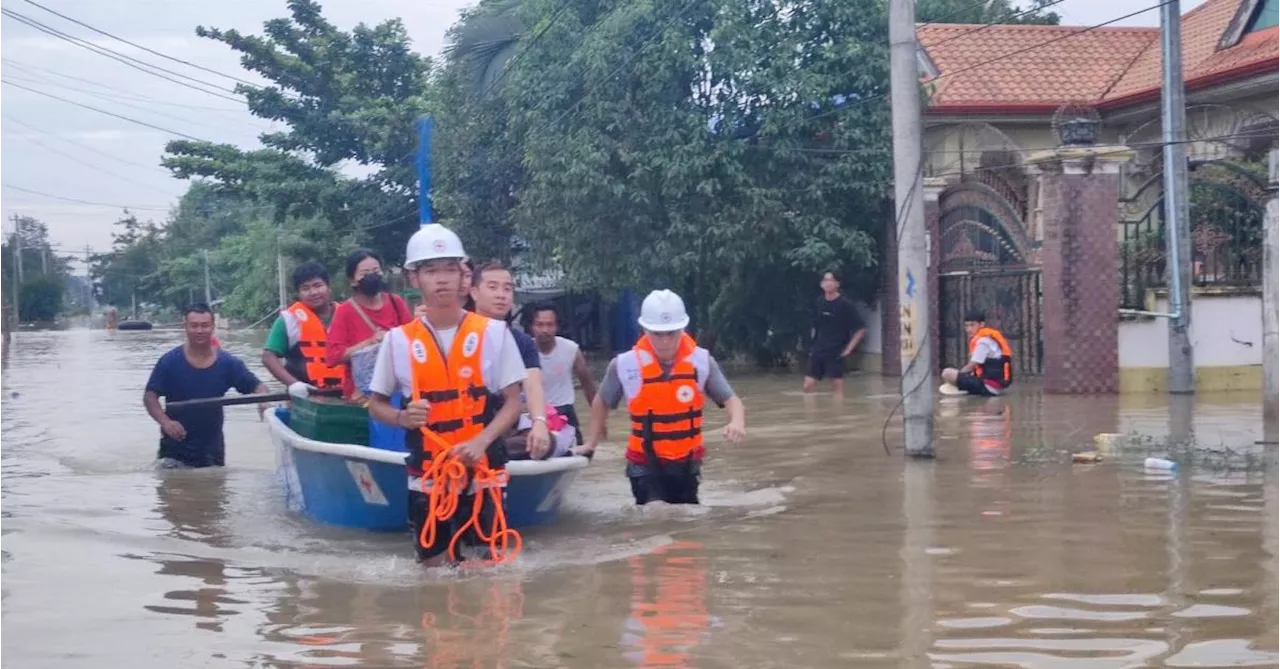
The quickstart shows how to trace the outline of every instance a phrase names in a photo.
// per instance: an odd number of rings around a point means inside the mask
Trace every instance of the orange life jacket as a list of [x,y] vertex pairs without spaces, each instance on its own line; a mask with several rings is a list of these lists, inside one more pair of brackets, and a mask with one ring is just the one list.
[[981,379],[994,381],[1006,387],[1012,382],[1012,351],[1006,339],[998,330],[988,327],[982,327],[972,337],[969,344],[969,352],[971,356],[976,349],[978,341],[984,337],[989,337],[995,341],[1001,350],[1001,357],[997,360],[988,360],[982,365],[975,366],[973,374]]
[[416,319],[401,327],[408,341],[412,379],[412,400],[424,399],[430,403],[427,423],[421,431],[409,431],[406,440],[410,453],[410,471],[423,461],[430,462],[446,444],[453,446],[478,436],[492,419],[494,411],[485,382],[485,372],[496,373],[492,368],[501,349],[502,341],[497,335],[505,334],[505,330],[495,331],[491,319],[468,312],[459,324],[451,347],[447,354],[441,351],[434,335],[421,319]]
[[642,336],[633,350],[619,355],[615,367],[627,398],[631,422],[631,432],[628,440],[627,457],[630,462],[647,463],[645,440],[650,440],[653,454],[661,460],[701,459],[704,453],[702,434],[702,417],[705,398],[704,391],[709,365],[709,353],[698,347],[691,336],[684,334],[669,376],[664,377],[662,368],[647,336]]
[[343,366],[330,366],[326,363],[327,333],[322,321],[309,306],[299,300],[286,309],[298,325],[298,338],[297,345],[303,359],[304,369],[308,382],[318,387],[340,387],[343,377]]

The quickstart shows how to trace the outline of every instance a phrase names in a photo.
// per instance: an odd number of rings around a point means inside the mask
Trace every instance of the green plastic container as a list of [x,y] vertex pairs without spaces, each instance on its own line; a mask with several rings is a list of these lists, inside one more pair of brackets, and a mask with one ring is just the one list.
[[333,398],[315,397],[317,398],[293,398],[290,413],[290,427],[301,436],[318,441],[359,445],[369,445],[369,415],[367,409]]

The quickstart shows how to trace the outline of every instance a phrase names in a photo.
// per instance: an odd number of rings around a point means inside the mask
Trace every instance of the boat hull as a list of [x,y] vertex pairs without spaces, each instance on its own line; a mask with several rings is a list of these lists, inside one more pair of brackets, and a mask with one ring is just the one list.
[[[277,409],[268,415],[270,433],[277,450],[279,468],[289,508],[321,523],[345,527],[382,531],[407,531],[408,480],[404,463],[405,453],[359,445],[319,442],[302,436],[290,429],[288,409]],[[587,464],[586,458],[575,456],[542,461],[515,461],[508,464],[509,479],[506,498],[508,524],[518,529],[551,523],[558,514],[564,495]]]

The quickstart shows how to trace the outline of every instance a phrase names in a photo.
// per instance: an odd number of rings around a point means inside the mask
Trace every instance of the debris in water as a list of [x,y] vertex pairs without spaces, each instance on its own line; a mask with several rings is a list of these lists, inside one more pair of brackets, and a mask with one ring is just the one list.
[[1088,451],[1073,454],[1072,459],[1073,463],[1082,464],[1094,464],[1102,461],[1103,459],[1102,455],[1097,451]]

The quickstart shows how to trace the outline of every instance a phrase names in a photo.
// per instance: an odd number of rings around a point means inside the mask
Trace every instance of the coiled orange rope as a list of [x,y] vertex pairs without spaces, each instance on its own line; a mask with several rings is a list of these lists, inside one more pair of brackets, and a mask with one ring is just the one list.
[[[451,561],[458,562],[457,548],[460,539],[469,528],[473,528],[477,536],[489,546],[489,558],[484,564],[495,565],[513,561],[522,550],[522,537],[517,531],[508,527],[501,493],[510,476],[504,469],[490,468],[485,457],[475,467],[471,478],[475,488],[470,518],[453,533],[448,546],[448,554]],[[437,535],[437,525],[452,518],[458,511],[460,497],[468,488],[468,471],[462,461],[451,453],[452,446],[435,433],[423,429],[423,433],[437,443],[438,451],[421,478],[421,489],[428,492],[427,516],[418,538],[421,546],[426,547],[434,545]],[[481,518],[486,496],[491,500],[493,508],[492,520],[488,528],[482,527]]]

